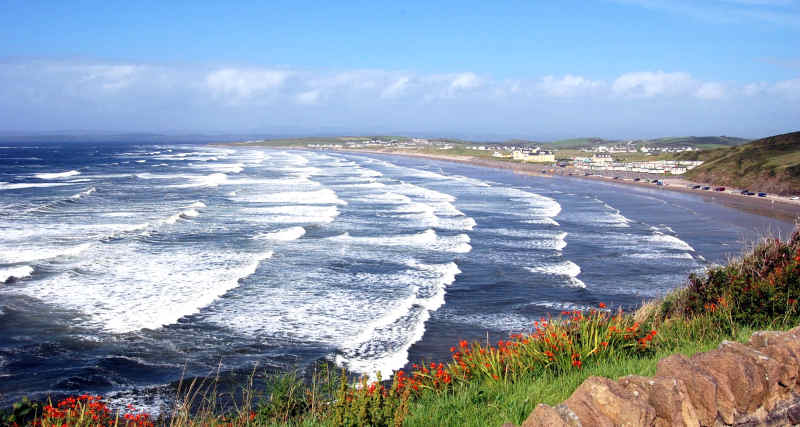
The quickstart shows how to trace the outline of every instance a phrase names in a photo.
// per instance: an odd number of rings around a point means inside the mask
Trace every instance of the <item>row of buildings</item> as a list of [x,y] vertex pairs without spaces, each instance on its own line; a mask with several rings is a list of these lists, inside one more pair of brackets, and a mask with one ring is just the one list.
[[576,168],[588,171],[610,171],[632,173],[665,174],[680,175],[702,164],[702,161],[684,161],[668,160],[625,162],[615,162],[610,154],[597,154],[591,157],[577,157],[573,160],[573,164]]

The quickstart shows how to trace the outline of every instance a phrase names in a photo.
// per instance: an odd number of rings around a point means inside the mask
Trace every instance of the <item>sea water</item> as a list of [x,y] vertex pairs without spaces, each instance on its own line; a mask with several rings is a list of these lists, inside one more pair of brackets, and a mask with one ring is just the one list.
[[531,330],[534,320],[566,310],[590,308],[600,303],[628,308],[683,284],[687,275],[723,261],[759,234],[791,231],[791,224],[732,210],[692,195],[573,179],[520,176],[505,171],[420,159],[349,153],[192,145],[156,145],[79,143],[3,144],[0,156],[0,407],[24,396],[92,392],[148,406],[156,412],[181,377],[207,376],[218,370],[235,378],[261,368],[275,371],[302,368],[324,359],[357,373],[387,377],[413,360],[442,360],[457,339],[482,339]]

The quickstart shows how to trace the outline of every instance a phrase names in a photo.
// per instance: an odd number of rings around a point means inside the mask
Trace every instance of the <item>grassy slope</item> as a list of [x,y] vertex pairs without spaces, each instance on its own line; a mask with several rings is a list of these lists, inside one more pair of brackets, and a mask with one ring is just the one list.
[[[651,376],[655,374],[658,361],[672,354],[680,353],[688,356],[716,348],[721,340],[717,338],[704,341],[685,342],[640,358],[622,358],[589,366],[585,369],[562,375],[548,375],[508,384],[489,383],[471,384],[453,394],[427,396],[412,403],[409,416],[403,424],[407,426],[427,426],[431,425],[450,426],[499,426],[506,422],[511,422],[520,425],[540,402],[555,406],[567,399],[584,380],[591,376],[601,376],[614,379],[629,375]],[[749,329],[741,329],[731,338],[744,343],[755,330]]]
[[792,194],[800,192],[800,131],[762,139],[738,146],[698,152],[681,154],[678,158],[688,160],[703,160],[705,164],[687,173],[686,177],[693,180],[741,188],[748,188],[754,191],[763,191],[781,194]]

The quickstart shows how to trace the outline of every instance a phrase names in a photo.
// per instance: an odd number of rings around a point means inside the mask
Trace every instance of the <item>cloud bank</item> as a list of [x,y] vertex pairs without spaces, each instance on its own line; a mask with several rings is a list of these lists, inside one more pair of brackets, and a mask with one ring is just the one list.
[[633,71],[605,80],[577,73],[514,79],[500,79],[467,71],[458,73],[424,74],[406,71],[376,70],[313,71],[287,68],[170,66],[154,64],[117,64],[58,61],[14,61],[0,63],[0,130],[37,131],[84,129],[139,131],[175,131],[278,132],[289,129],[297,133],[318,133],[326,129],[339,129],[343,132],[416,132],[433,134],[488,135],[551,138],[585,135],[629,137],[687,134],[761,136],[795,129],[800,120],[800,77],[784,81],[739,83],[701,80],[687,72],[654,70]]

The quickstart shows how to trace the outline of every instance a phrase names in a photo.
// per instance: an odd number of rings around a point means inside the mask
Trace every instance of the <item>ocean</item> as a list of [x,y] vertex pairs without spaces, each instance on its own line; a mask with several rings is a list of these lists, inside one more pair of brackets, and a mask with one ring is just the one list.
[[387,377],[412,361],[445,359],[458,339],[492,339],[530,330],[538,318],[603,304],[627,309],[684,284],[688,274],[725,261],[763,233],[788,235],[793,224],[732,209],[695,195],[571,178],[530,177],[500,170],[423,159],[351,153],[194,145],[54,142],[31,144],[3,143],[0,149],[0,408],[20,398],[88,392],[103,395],[118,403],[133,403],[156,412],[169,402],[179,379],[218,375],[240,383],[252,372],[303,369],[326,360],[357,373]]

